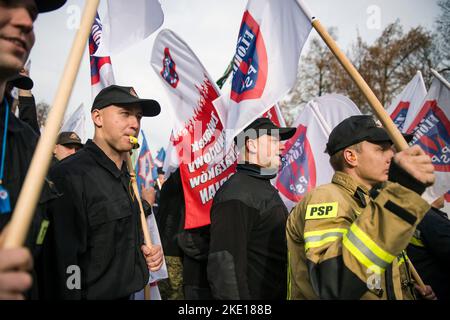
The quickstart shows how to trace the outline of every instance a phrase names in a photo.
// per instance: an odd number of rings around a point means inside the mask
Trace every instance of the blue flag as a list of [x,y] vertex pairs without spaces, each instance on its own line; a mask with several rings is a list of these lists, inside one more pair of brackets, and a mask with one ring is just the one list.
[[166,155],[166,151],[161,147],[157,154],[156,158],[154,160],[154,165],[152,171],[153,180],[157,181],[156,180],[158,177],[158,171],[157,173],[158,168],[162,168],[163,166]]
[[154,178],[152,173],[154,168],[156,168],[144,134],[142,131],[143,139],[142,144],[135,168],[137,184],[138,184],[139,191],[141,194],[141,185],[143,185],[147,188],[154,185]]

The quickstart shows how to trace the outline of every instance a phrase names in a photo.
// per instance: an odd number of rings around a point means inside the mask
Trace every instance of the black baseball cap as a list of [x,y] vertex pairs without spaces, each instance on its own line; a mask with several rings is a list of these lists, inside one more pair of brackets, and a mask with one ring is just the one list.
[[255,139],[265,134],[278,136],[280,139],[280,141],[290,139],[295,133],[297,128],[291,127],[279,127],[274,124],[270,119],[266,118],[257,118],[248,126],[237,136],[235,138],[236,143],[241,140],[238,138],[243,136],[250,138]]
[[80,145],[82,148],[83,146],[83,145],[79,136],[74,132],[70,131],[65,131],[67,132],[62,132],[58,135],[56,144],[63,145]]
[[111,85],[101,90],[95,98],[92,106],[91,111],[96,109],[100,110],[111,105],[116,105],[125,107],[129,105],[136,104],[141,105],[143,112],[143,116],[150,117],[157,116],[160,112],[160,106],[158,102],[154,100],[150,99],[140,99],[137,94],[133,87],[128,87],[115,85]]
[[385,129],[377,125],[377,124],[371,115],[357,115],[356,116],[352,116],[344,120],[335,127],[330,134],[328,142],[325,150],[330,156],[343,149],[349,146],[365,141],[376,143],[387,142],[392,142],[392,141]]
[[39,12],[39,13],[43,13],[52,11],[57,9],[61,7],[65,4],[67,0],[35,0],[36,5]]
[[16,74],[16,75],[9,79],[8,82],[14,87],[25,90],[30,90],[33,88],[34,84],[32,80],[32,79],[27,76],[20,74]]

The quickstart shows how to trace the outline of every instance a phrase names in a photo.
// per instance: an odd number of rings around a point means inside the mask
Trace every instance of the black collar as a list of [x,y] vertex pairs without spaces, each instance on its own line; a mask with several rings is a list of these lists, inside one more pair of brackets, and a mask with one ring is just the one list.
[[264,173],[264,171],[262,167],[256,164],[246,162],[246,163],[237,165],[237,171],[240,172],[244,173],[250,176],[266,180],[270,180],[274,178],[275,177],[277,173],[272,173],[268,174]]
[[123,174],[128,174],[127,166],[123,161],[121,170],[118,169],[116,165],[91,139],[88,139],[83,149],[90,153],[93,157],[95,161],[111,173],[114,177],[119,178]]

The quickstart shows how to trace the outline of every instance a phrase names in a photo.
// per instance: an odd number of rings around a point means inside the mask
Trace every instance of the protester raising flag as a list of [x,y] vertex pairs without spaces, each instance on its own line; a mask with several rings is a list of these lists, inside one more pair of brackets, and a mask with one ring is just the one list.
[[336,94],[329,94],[314,99],[308,102],[294,123],[297,128],[296,134],[292,138],[286,142],[282,157],[282,163],[274,186],[280,191],[280,195],[289,211],[298,202],[302,199],[307,192],[320,185],[331,181],[334,171],[329,163],[329,156],[324,152],[329,135],[332,129],[343,120],[351,116],[361,114],[356,105],[349,99],[344,96]]
[[99,57],[93,56],[98,47],[103,41],[103,33],[102,24],[99,17],[97,13],[94,23],[91,29],[91,33],[89,39],[90,66],[91,74],[91,89],[93,98],[104,88],[110,85],[115,84],[115,81],[110,57],[108,56]]
[[63,126],[61,128],[60,132],[75,132],[80,137],[81,141],[85,141],[85,110],[83,102],[64,122]]
[[405,132],[407,128],[404,127],[406,119],[414,119],[418,112],[427,93],[424,81],[422,75],[419,70],[413,78],[403,90],[395,99],[389,107],[387,111],[393,121],[400,131]]
[[[185,200],[185,229],[197,228],[210,224],[210,217],[209,213],[213,197],[220,186],[235,172],[236,160],[236,153],[233,147],[224,157],[224,135],[222,118],[212,103],[220,95],[220,91],[192,50],[174,33],[168,30],[163,30],[158,35],[155,41],[151,58],[151,65],[164,84],[174,109],[175,119],[174,127],[171,139],[171,144],[168,148],[168,156],[176,155],[180,170]],[[218,163],[212,162],[216,157],[220,159]],[[167,163],[174,163],[174,159],[168,159]]]
[[116,54],[145,39],[160,27],[164,20],[164,15],[160,4],[158,0],[135,0],[131,1],[117,0],[107,0],[107,13],[103,20],[103,33],[102,40],[97,50],[93,55],[100,57]]
[[431,157],[435,170],[436,180],[433,186],[429,187],[422,196],[430,203],[450,190],[450,92],[450,88],[442,80],[435,78],[432,83],[427,95],[424,100],[421,110],[417,114],[414,120],[404,122],[407,127],[407,133],[411,133],[415,135],[409,145],[418,144]]
[[254,120],[265,112],[284,96],[294,84],[297,76],[297,68],[302,48],[308,37],[312,27],[310,20],[304,13],[296,0],[273,1],[269,0],[249,0],[242,21],[239,33],[233,65],[233,76],[229,101],[217,101],[217,108],[228,107],[226,125],[227,129],[233,129],[232,135],[227,137],[227,150],[232,143],[233,137],[240,132]]

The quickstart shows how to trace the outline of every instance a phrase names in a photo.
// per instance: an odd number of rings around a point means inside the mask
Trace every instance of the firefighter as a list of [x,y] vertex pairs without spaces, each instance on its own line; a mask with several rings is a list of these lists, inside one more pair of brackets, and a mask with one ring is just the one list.
[[[348,118],[339,124],[331,133],[325,150],[330,156],[330,163],[335,171],[331,183],[318,187],[308,194],[292,211],[287,221],[287,236],[289,256],[289,271],[288,298],[293,299],[413,299],[417,292],[426,299],[435,299],[435,295],[428,285],[424,291],[414,284],[404,249],[406,248],[418,224],[430,207],[419,195],[434,182],[434,169],[430,159],[419,146],[415,146],[394,155],[392,142],[384,129],[378,126],[371,116],[360,115]],[[375,195],[369,191],[382,182],[382,186]]]

